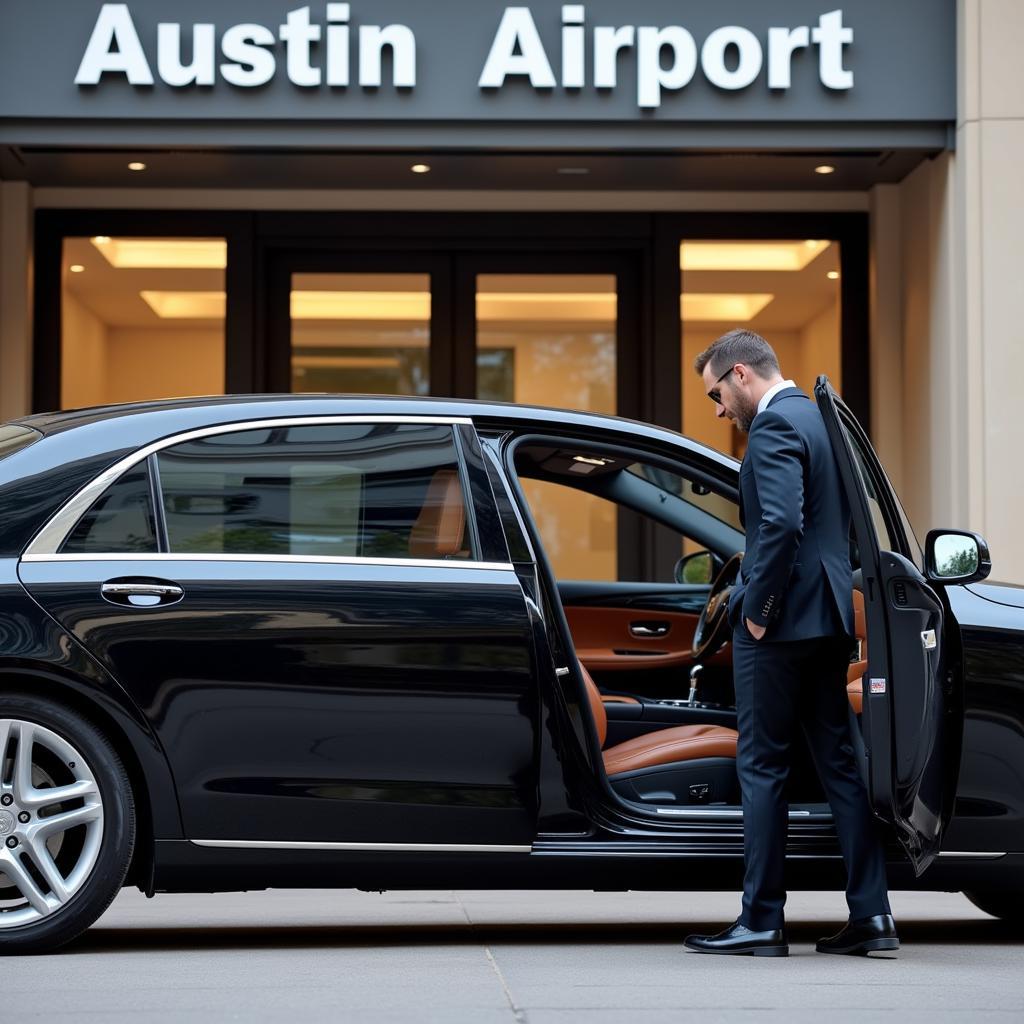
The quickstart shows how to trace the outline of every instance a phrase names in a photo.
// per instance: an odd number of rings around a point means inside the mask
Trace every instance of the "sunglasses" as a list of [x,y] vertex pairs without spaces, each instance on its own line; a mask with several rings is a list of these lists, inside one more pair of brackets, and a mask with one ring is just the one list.
[[735,368],[735,364],[727,370],[714,382],[716,386],[707,393],[708,397],[716,404],[721,404],[721,394],[720,390],[717,386],[721,382],[732,373]]

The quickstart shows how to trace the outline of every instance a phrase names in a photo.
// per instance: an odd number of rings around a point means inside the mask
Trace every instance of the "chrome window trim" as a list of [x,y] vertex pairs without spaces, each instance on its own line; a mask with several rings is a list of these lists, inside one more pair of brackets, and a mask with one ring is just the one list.
[[514,572],[516,568],[510,563],[493,562],[456,559],[389,558],[365,556],[335,556],[217,553],[184,553],[150,552],[146,553],[65,553],[26,555],[20,561],[28,563],[69,562],[229,562],[264,563],[298,563],[336,565],[346,565],[486,570],[504,572]]
[[531,845],[512,845],[405,843],[338,842],[295,841],[221,840],[191,839],[190,844],[202,847],[240,849],[335,851],[418,852],[532,853]]
[[370,423],[416,423],[453,425],[474,423],[469,417],[449,417],[422,415],[378,415],[354,414],[341,415],[283,417],[241,421],[194,429],[163,438],[146,445],[106,469],[72,496],[37,533],[23,553],[23,560],[36,560],[35,556],[45,555],[56,556],[61,546],[81,517],[106,488],[124,473],[153,454],[171,446],[199,438],[251,429],[261,429],[288,426]]

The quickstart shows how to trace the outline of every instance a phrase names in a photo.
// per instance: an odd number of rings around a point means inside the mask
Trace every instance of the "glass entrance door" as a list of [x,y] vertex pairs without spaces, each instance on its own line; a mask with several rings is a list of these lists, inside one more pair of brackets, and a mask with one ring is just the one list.
[[[473,398],[641,418],[640,385],[643,357],[639,320],[639,260],[635,255],[612,252],[474,252],[450,249],[430,252],[279,252],[271,258],[268,293],[267,376],[269,390],[303,393],[370,394]],[[637,579],[638,527],[609,504],[582,494],[567,503],[564,491],[530,481],[532,508],[545,527],[545,544],[561,579]]]

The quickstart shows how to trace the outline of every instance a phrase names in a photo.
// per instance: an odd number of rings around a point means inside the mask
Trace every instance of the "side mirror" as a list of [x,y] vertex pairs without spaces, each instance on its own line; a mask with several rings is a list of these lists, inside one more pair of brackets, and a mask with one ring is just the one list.
[[966,531],[948,530],[932,530],[927,535],[925,548],[926,574],[930,581],[940,583],[969,583],[985,579],[991,571],[991,561],[987,543],[980,535]]
[[679,559],[675,566],[673,575],[676,583],[691,585],[710,585],[719,573],[724,563],[712,552],[705,550],[687,555]]

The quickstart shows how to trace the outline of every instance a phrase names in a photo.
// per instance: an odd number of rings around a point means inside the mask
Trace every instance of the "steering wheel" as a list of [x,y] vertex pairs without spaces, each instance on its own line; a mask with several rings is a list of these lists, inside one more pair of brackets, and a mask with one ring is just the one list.
[[728,621],[728,606],[730,594],[737,577],[743,553],[739,552],[727,561],[712,584],[706,605],[702,610],[694,634],[691,655],[695,661],[701,661],[717,652],[730,639],[731,633]]

